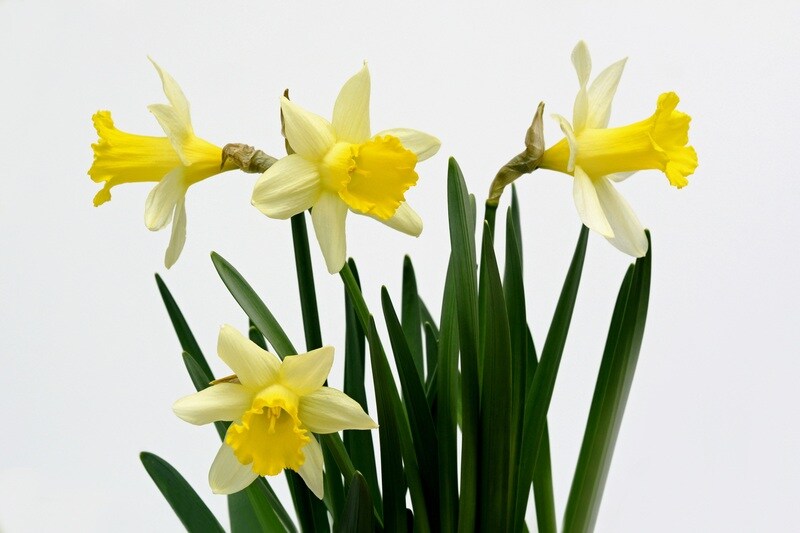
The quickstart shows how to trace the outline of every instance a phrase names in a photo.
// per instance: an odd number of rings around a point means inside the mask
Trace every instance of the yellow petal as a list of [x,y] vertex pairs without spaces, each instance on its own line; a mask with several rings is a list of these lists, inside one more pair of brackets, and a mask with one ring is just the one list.
[[336,133],[337,140],[357,144],[366,141],[370,136],[370,116],[369,112],[370,94],[370,76],[366,63],[361,70],[347,81],[342,88],[337,98],[334,108],[332,120],[332,125]]
[[304,109],[286,98],[281,97],[281,110],[283,114],[286,139],[294,151],[301,156],[311,161],[320,161],[336,141],[334,130],[328,121],[321,117]]
[[310,435],[310,440],[303,450],[305,457],[303,465],[299,468],[298,473],[315,496],[321,500],[324,496],[323,457],[322,450],[318,442],[313,435]]
[[348,210],[346,204],[335,194],[328,192],[323,192],[319,197],[311,212],[313,227],[329,272],[333,274],[339,272],[344,265],[346,258],[346,240],[345,223]]
[[243,335],[233,327],[228,325],[223,325],[220,330],[218,341],[218,355],[234,372],[244,386],[253,389],[262,389],[276,381],[280,370],[280,361],[277,356],[262,349]]
[[613,237],[614,233],[607,219],[604,211],[599,201],[597,191],[590,177],[583,171],[581,167],[575,167],[574,174],[573,193],[575,204],[582,222],[590,229],[597,232],[606,237]]
[[377,428],[378,424],[364,411],[360,404],[341,391],[328,387],[321,387],[312,393],[301,397],[299,408],[299,416],[305,426],[315,433],[324,434],[336,432],[348,429],[360,429],[364,430]]
[[223,443],[219,449],[209,472],[209,484],[212,490],[216,494],[231,494],[247,488],[258,476],[249,465],[244,465],[240,463],[229,446]]
[[230,421],[239,419],[249,408],[253,399],[253,393],[242,385],[234,383],[220,383],[202,390],[196,393],[177,400],[173,405],[173,411],[181,419],[194,425],[202,425],[217,421]]
[[308,161],[299,155],[293,154],[279,160],[264,173],[259,178],[254,188],[252,198],[252,205],[271,218],[286,219],[310,208],[317,200],[320,194],[320,177],[317,165]]
[[333,364],[334,348],[329,345],[303,354],[285,357],[280,367],[280,382],[299,396],[311,393],[322,387],[327,378]]

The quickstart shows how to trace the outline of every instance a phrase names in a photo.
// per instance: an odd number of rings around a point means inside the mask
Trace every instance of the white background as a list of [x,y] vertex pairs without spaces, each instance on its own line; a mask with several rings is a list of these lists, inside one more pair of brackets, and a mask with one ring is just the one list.
[[[225,499],[208,491],[205,476],[219,442],[213,428],[188,426],[171,414],[172,401],[193,390],[181,362],[179,347],[157,292],[152,273],[161,272],[184,311],[215,371],[226,372],[214,353],[219,324],[245,325],[242,313],[219,280],[207,255],[214,249],[233,263],[263,296],[298,346],[303,346],[288,222],[269,220],[249,205],[255,176],[231,172],[191,188],[187,198],[189,236],[182,258],[168,273],[162,265],[169,232],[149,233],[142,222],[147,185],[119,186],[111,202],[95,210],[91,201],[98,187],[87,176],[95,135],[90,118],[97,109],[110,109],[120,129],[140,134],[162,134],[145,105],[165,101],[148,53],[178,80],[191,102],[196,133],[214,143],[247,142],[280,156],[278,97],[287,86],[297,102],[328,117],[340,85],[368,59],[373,79],[372,128],[405,127],[431,132],[443,140],[440,155],[420,165],[420,183],[407,196],[427,225],[417,241],[361,217],[350,216],[348,252],[358,259],[368,301],[376,311],[381,283],[398,298],[403,254],[413,255],[423,296],[438,316],[447,245],[445,185],[447,155],[455,155],[480,203],[497,168],[521,149],[523,136],[539,99],[547,102],[547,111],[570,115],[577,82],[568,55],[579,38],[588,41],[596,70],[629,55],[610,124],[621,125],[649,116],[661,91],[674,90],[683,98],[679,107],[693,116],[690,137],[701,163],[687,188],[677,191],[656,171],[639,174],[619,187],[654,235],[654,263],[651,308],[643,348],[597,526],[600,532],[792,530],[800,497],[798,250],[797,170],[799,10],[795,2],[547,2],[489,6],[467,3],[267,2],[47,2],[0,0],[0,420],[0,530],[5,531],[177,531],[182,528],[138,461],[140,450],[153,451],[175,464],[226,524]],[[582,286],[550,413],[556,504],[563,512],[616,290],[629,260],[597,235],[591,236]],[[520,180],[530,321],[539,346],[543,341],[579,228],[568,176],[542,171]],[[341,280],[325,272],[316,243],[312,241],[325,340],[342,352]],[[562,135],[549,119],[545,128],[549,145]],[[341,387],[342,359],[337,358],[331,382]]]

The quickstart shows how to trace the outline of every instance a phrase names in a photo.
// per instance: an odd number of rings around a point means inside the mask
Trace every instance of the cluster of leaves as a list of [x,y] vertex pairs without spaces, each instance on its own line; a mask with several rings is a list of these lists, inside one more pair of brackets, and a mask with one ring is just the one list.
[[[351,259],[340,273],[345,289],[346,334],[344,391],[367,409],[365,378],[367,352],[374,382],[380,445],[380,476],[370,432],[352,431],[320,436],[325,456],[325,500],[317,500],[294,472],[285,471],[301,531],[340,531],[472,531],[477,530],[524,531],[529,496],[532,487],[539,532],[557,531],[550,461],[547,415],[576,300],[588,239],[587,227],[582,228],[541,353],[537,353],[526,316],[519,206],[515,191],[506,217],[505,272],[501,275],[495,255],[494,232],[496,207],[487,205],[479,255],[476,245],[476,206],[456,162],[451,158],[448,173],[448,200],[451,252],[438,322],[418,294],[414,269],[409,258],[404,261],[400,314],[384,286],[380,300],[399,382],[398,388],[373,316],[362,297],[355,263]],[[647,312],[651,265],[649,254],[628,268],[617,298],[562,527],[567,533],[593,530],[612,455],[638,357]],[[298,352],[265,304],[236,269],[216,253],[211,258],[223,282],[250,319],[250,339],[284,357]],[[266,479],[260,477],[248,489],[228,497],[232,532],[298,530]],[[142,462],[186,528],[191,532],[222,531],[222,526],[178,472],[156,455],[142,453]],[[307,350],[322,346],[304,213],[291,219]],[[157,277],[158,286],[180,341],[187,370],[198,391],[214,379],[188,325],[162,280]],[[221,438],[225,435],[226,423],[216,423]]]

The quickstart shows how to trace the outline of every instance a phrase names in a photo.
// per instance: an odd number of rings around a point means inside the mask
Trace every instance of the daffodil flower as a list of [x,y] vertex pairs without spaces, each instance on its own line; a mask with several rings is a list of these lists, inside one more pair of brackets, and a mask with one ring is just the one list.
[[236,380],[216,383],[201,391],[178,400],[172,408],[179,418],[198,426],[216,421],[232,421],[210,470],[209,483],[214,493],[229,494],[244,489],[259,476],[274,476],[286,468],[296,471],[318,498],[323,498],[323,457],[320,445],[312,433],[325,434],[348,429],[373,429],[378,426],[363,410],[357,402],[338,390],[323,386],[332,366],[333,347],[324,347],[304,354],[284,357],[283,361],[246,338],[234,328],[226,325],[221,328],[218,340],[218,355],[235,372]]
[[370,90],[370,76],[366,64],[362,69],[344,84],[336,101],[331,122],[306,110],[284,97],[280,100],[286,138],[295,153],[278,161],[260,177],[254,189],[252,204],[269,217],[285,219],[310,208],[313,225],[329,272],[336,273],[343,267],[346,257],[345,222],[348,211],[370,216],[392,228],[416,237],[422,231],[422,220],[405,201],[405,192],[417,182],[416,163],[434,155],[440,147],[440,141],[431,135],[409,129],[390,129],[371,135],[369,110]]
[[573,175],[573,195],[580,218],[586,226],[606,237],[615,247],[634,257],[642,257],[647,253],[648,243],[643,227],[627,202],[616,190],[612,183],[622,181],[639,170],[654,169],[663,171],[672,185],[680,188],[688,184],[687,176],[693,173],[697,165],[697,153],[688,143],[689,116],[676,110],[679,99],[674,92],[663,93],[658,99],[655,113],[647,119],[622,127],[608,128],[611,106],[626,60],[620,60],[602,71],[587,89],[588,82],[591,71],[591,59],[586,44],[581,40],[572,52],[572,61],[578,76],[580,88],[574,104],[572,125],[564,117],[555,115],[566,137],[545,151],[539,166]]
[[172,221],[172,233],[165,257],[165,265],[168,269],[176,262],[185,244],[186,232],[185,194],[189,186],[221,172],[236,168],[231,162],[220,168],[222,152],[221,148],[196,136],[192,127],[188,102],[177,82],[151,59],[161,79],[164,92],[170,104],[154,104],[147,107],[166,133],[166,137],[141,136],[124,132],[116,128],[109,111],[99,111],[92,117],[99,139],[93,146],[94,160],[88,173],[92,180],[104,185],[94,198],[94,205],[98,206],[110,200],[112,187],[123,183],[158,182],[147,197],[145,209],[145,225],[152,231],[161,230]]

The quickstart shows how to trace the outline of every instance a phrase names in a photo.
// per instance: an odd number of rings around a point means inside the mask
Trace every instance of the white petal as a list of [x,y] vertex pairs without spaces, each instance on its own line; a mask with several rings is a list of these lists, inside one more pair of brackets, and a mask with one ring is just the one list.
[[574,132],[568,120],[564,117],[554,113],[553,117],[558,121],[563,133],[564,133],[570,148],[570,154],[567,166],[568,172],[572,172],[575,166],[575,161],[578,154],[578,143]]
[[571,55],[571,59],[577,74],[580,86],[584,88],[587,84],[591,73],[591,59],[588,48],[585,42],[581,40],[577,44],[573,50]]
[[310,394],[300,398],[299,417],[305,426],[314,433],[324,434],[336,432],[346,429],[373,429],[379,427],[362,408],[360,404],[341,391],[327,387],[323,387]]
[[163,90],[170,104],[175,110],[181,118],[184,123],[191,124],[188,100],[186,98],[180,87],[174,79],[150,57],[148,58],[156,69],[161,79]]
[[173,107],[162,104],[153,104],[148,106],[148,110],[155,116],[170,141],[173,148],[178,155],[185,166],[190,166],[193,162],[184,152],[183,147],[193,134],[192,127],[190,123],[184,121],[180,115]]
[[302,450],[305,456],[305,461],[297,472],[301,476],[308,487],[319,499],[323,499],[324,494],[323,471],[323,456],[321,447],[313,435],[310,435],[310,441]]
[[181,197],[176,204],[172,221],[172,229],[169,244],[165,256],[165,265],[167,269],[174,265],[181,253],[185,243],[186,237],[186,220],[185,197]]
[[605,176],[612,181],[618,183],[624,181],[633,175],[638,171],[631,171],[627,172],[623,172],[612,174]]
[[614,234],[612,238],[607,238],[614,246],[625,253],[634,257],[643,257],[648,249],[648,243],[644,229],[637,217],[628,203],[613,186],[609,180],[604,177],[597,180],[596,187],[598,198]]
[[428,159],[437,153],[441,145],[440,140],[432,135],[416,130],[405,128],[396,128],[381,131],[374,136],[381,136],[390,135],[398,138],[403,146],[410,151],[416,154],[418,162]]
[[589,102],[588,93],[586,87],[581,87],[577,93],[573,108],[573,119],[572,126],[576,134],[580,133],[585,128],[589,109]]
[[320,192],[320,178],[317,164],[308,161],[299,155],[295,154],[281,159],[274,164],[257,180],[252,197],[252,204],[262,212],[271,218],[286,219],[310,208],[316,202]]
[[344,141],[352,143],[362,143],[370,137],[370,116],[369,112],[370,94],[370,76],[366,62],[360,71],[349,79],[342,88],[335,103],[332,120],[332,125],[339,141]]
[[310,160],[319,162],[335,142],[334,130],[329,122],[323,118],[302,108],[285,97],[281,97],[281,109],[283,114],[285,135],[292,149],[298,154]]
[[589,109],[586,124],[586,128],[606,128],[609,121],[613,99],[626,63],[627,57],[611,65],[602,71],[593,81],[589,90]]
[[423,228],[423,222],[420,216],[409,206],[407,202],[402,202],[393,216],[386,220],[380,219],[379,217],[368,215],[391,228],[414,237],[418,237],[421,233]]
[[323,191],[312,210],[312,220],[316,235],[329,272],[333,274],[339,272],[344,265],[346,258],[346,245],[345,222],[348,209],[346,204],[335,194]]
[[303,354],[285,357],[282,363],[280,371],[280,379],[283,384],[300,396],[309,394],[322,387],[330,372],[333,363],[334,351],[333,346],[326,346]]
[[277,379],[280,369],[280,359],[273,354],[262,349],[243,335],[233,327],[228,325],[223,325],[220,330],[218,341],[218,355],[235,373],[243,385],[249,388],[258,389],[266,387]]
[[240,384],[232,383],[219,383],[196,393],[177,400],[173,405],[173,411],[178,417],[187,422],[197,425],[202,425],[217,421],[230,421],[238,419],[250,406],[252,402],[252,392]]
[[608,238],[613,237],[614,233],[608,221],[598,198],[598,193],[593,182],[585,172],[577,165],[574,170],[573,195],[576,206],[581,220],[588,228],[593,230]]
[[145,225],[152,231],[160,230],[170,222],[174,210],[177,203],[185,194],[186,189],[183,183],[183,171],[182,167],[178,167],[166,174],[150,192],[147,198],[145,208]]
[[251,465],[242,465],[235,456],[232,449],[227,445],[223,443],[220,448],[212,464],[209,474],[209,484],[212,490],[216,494],[231,494],[247,488],[258,476],[252,469]]

